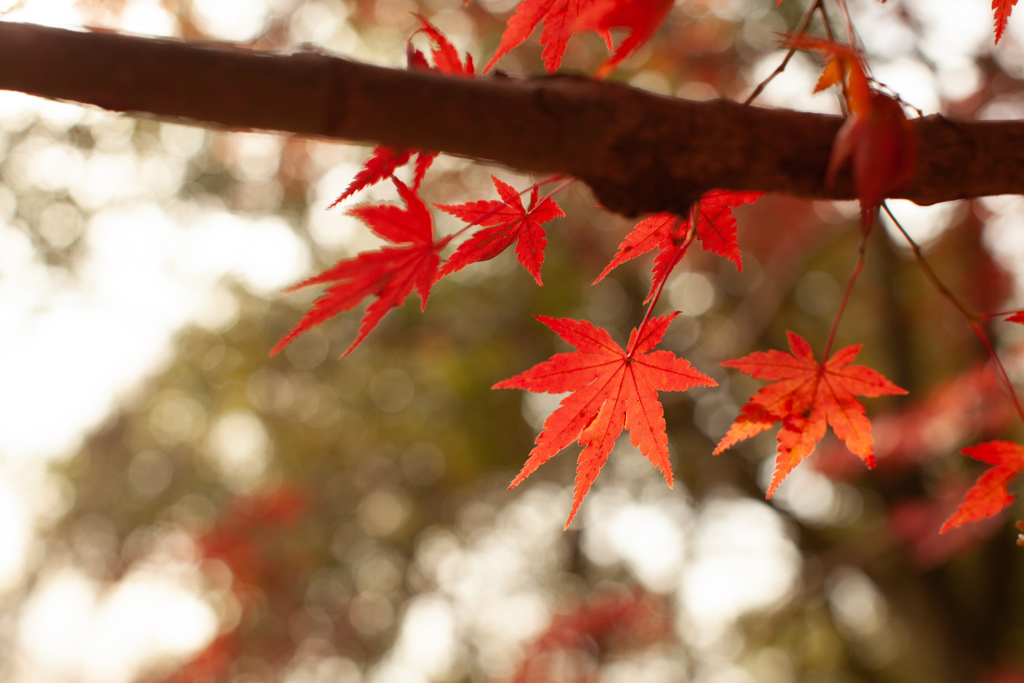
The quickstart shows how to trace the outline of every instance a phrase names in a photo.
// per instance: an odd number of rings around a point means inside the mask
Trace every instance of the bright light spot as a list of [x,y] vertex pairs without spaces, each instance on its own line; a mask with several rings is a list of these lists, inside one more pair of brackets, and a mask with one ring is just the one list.
[[[835,487],[830,479],[807,466],[793,470],[778,488],[772,499],[775,504],[791,513],[806,524],[815,525],[831,524],[841,512],[840,502],[837,498]],[[771,479],[774,468],[774,459],[766,459],[763,464],[758,477],[762,484]]]
[[936,113],[940,110],[935,72],[916,58],[905,58],[880,65],[874,70],[877,80],[899,95],[903,101],[921,110],[925,116]]
[[309,267],[309,251],[283,219],[271,216],[253,220],[227,213],[216,212],[202,215],[185,235],[182,252],[176,260],[176,265],[189,276],[202,275],[208,280],[223,274],[232,274],[257,294],[276,295],[285,287],[299,280]]
[[71,28],[81,26],[83,18],[75,6],[79,4],[77,0],[33,0],[29,2],[16,3],[12,11],[4,15],[3,20],[36,24],[45,26]]
[[922,29],[918,43],[928,58],[941,67],[973,62],[975,55],[984,54],[989,50],[993,39],[993,19],[989,3],[965,3],[958,0],[908,0],[908,6]]
[[127,575],[110,590],[73,570],[62,570],[43,578],[25,606],[19,626],[19,642],[35,675],[66,676],[89,683],[127,683],[135,679],[147,664],[169,657],[183,658],[199,649],[215,635],[217,620],[211,609],[178,581],[153,571],[139,571]]
[[177,19],[155,0],[135,0],[127,5],[121,17],[121,28],[125,31],[140,34],[167,37],[179,35]]
[[708,499],[699,519],[692,552],[694,560],[685,570],[680,591],[686,620],[693,626],[684,630],[685,636],[698,644],[713,642],[733,620],[747,612],[772,606],[785,598],[796,587],[800,566],[799,553],[787,536],[778,514],[765,504],[754,500]]
[[710,278],[702,273],[684,271],[676,274],[670,283],[668,291],[669,300],[673,308],[678,309],[684,316],[699,316],[707,312],[714,305],[716,296],[715,288]]
[[[919,246],[926,247],[937,239],[955,221],[961,219],[967,209],[965,202],[946,202],[929,206],[919,206],[908,200],[890,199],[886,203],[909,235]],[[904,249],[911,249],[906,240],[883,210],[881,214],[882,222],[894,243]]]
[[627,562],[634,574],[652,591],[667,592],[678,579],[682,564],[684,548],[684,537],[679,524],[664,510],[649,504],[629,504],[611,518],[609,534],[614,548]]
[[[814,58],[803,53],[796,52],[784,71],[769,84],[756,102],[761,106],[775,106],[803,111],[828,114],[841,114],[835,87],[814,95],[813,90],[821,71],[821,66]],[[766,79],[779,65],[786,56],[786,50],[777,50],[765,55],[753,65],[749,78],[752,87]]]
[[237,42],[247,42],[257,37],[263,32],[269,18],[270,8],[266,0],[247,0],[243,2],[226,2],[222,0],[193,0],[192,6],[197,23],[202,30],[213,38]]
[[966,99],[978,91],[983,86],[983,76],[979,68],[974,62],[963,64],[940,69],[936,74],[939,93],[943,99],[955,102]]
[[200,127],[182,125],[164,122],[160,126],[160,139],[163,146],[169,153],[181,157],[191,157],[202,149],[206,141],[206,131]]
[[234,133],[225,141],[231,148],[231,172],[242,180],[255,181],[263,181],[271,179],[277,172],[284,140],[283,136],[268,134],[246,133]]
[[432,679],[443,679],[455,661],[456,649],[454,616],[450,603],[437,594],[427,593],[413,598],[407,605],[396,645],[392,653],[392,657]]
[[290,29],[292,41],[296,43],[308,42],[322,44],[328,42],[336,30],[339,24],[345,18],[340,14],[347,8],[347,3],[328,3],[311,1],[305,3],[292,15]]
[[865,52],[871,57],[879,56],[889,59],[907,56],[912,53],[916,37],[915,33],[899,15],[895,7],[876,2],[851,2],[849,6],[854,26],[858,29],[858,35],[865,43]]
[[838,623],[853,633],[865,634],[878,628],[886,617],[886,606],[884,598],[868,577],[859,570],[851,567],[842,567],[833,573],[829,595],[829,602],[832,612]]
[[272,444],[261,420],[252,413],[244,411],[234,411],[221,416],[211,429],[207,439],[206,449],[212,463],[224,480],[225,484],[237,492],[245,492],[251,490],[258,482],[270,461]]
[[75,202],[81,207],[87,210],[99,210],[120,199],[127,199],[136,195],[139,187],[139,159],[133,152],[127,151],[117,152],[95,152],[88,157],[81,172],[81,180],[70,187],[70,193]]
[[987,197],[980,200],[984,207],[995,214],[987,221],[984,234],[984,240],[989,251],[1002,266],[1016,275],[1018,282],[1024,281],[1024,198],[1018,196],[1007,195],[1003,196]]
[[20,486],[6,476],[0,476],[0,594],[14,588],[21,577],[32,536],[28,505],[23,496]]
[[349,203],[327,210],[347,187],[362,165],[353,154],[351,159],[337,164],[322,176],[309,194],[308,228],[310,233],[320,246],[329,249],[347,248],[352,253],[378,246],[382,241],[365,229],[359,220],[345,214],[344,209]]

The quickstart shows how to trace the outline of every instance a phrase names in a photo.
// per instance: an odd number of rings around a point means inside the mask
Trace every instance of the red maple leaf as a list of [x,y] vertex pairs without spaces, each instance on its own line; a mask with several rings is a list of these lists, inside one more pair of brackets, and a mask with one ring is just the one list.
[[314,284],[333,283],[293,329],[270,351],[273,356],[301,334],[342,312],[350,310],[368,296],[378,297],[366,310],[357,337],[342,357],[352,352],[392,308],[400,306],[415,288],[425,308],[431,288],[436,280],[440,261],[438,253],[449,241],[448,237],[435,241],[433,222],[427,206],[412,189],[394,178],[398,192],[406,204],[406,208],[390,204],[357,206],[347,212],[361,220],[377,235],[394,244],[409,244],[401,247],[384,247],[377,251],[360,253],[356,257],[340,261],[329,269],[286,290],[290,292]]
[[775,471],[766,497],[770,499],[778,486],[793,468],[812,452],[825,433],[827,423],[844,443],[871,468],[875,463],[871,426],[865,415],[865,408],[854,396],[874,397],[907,393],[879,373],[867,367],[850,364],[862,348],[860,344],[838,350],[824,365],[816,360],[809,344],[795,333],[787,332],[792,354],[776,350],[754,353],[742,358],[721,363],[756,378],[775,382],[762,388],[742,408],[739,415],[713,452],[716,456],[733,445],[768,429],[779,421],[782,425],[777,438],[779,445]]
[[1020,324],[1024,324],[1024,311],[1018,311],[1004,319],[1008,322],[1012,322]]
[[610,58],[598,71],[598,77],[603,77],[612,71],[614,67],[648,41],[666,17],[672,5],[672,0],[523,0],[510,18],[497,50],[483,70],[488,71],[506,54],[529,38],[537,24],[544,23],[540,41],[544,47],[542,52],[545,68],[550,74],[558,69],[570,38],[574,33],[593,31],[601,35],[612,50],[611,28],[627,28],[630,32]]
[[[464,65],[459,59],[458,52],[445,35],[421,15],[416,14],[422,25],[407,41],[407,61],[409,69],[433,70],[448,75],[472,77],[475,72],[472,56],[467,54]],[[357,192],[392,176],[397,169],[409,162],[413,154],[417,155],[412,185],[413,189],[418,189],[427,171],[439,152],[397,149],[381,145],[375,148],[370,157],[345,190],[328,208],[332,208]],[[421,32],[431,39],[431,54],[435,66],[431,67],[425,55],[413,47],[413,39]]]
[[610,32],[611,28],[621,27],[629,29],[629,33],[614,51],[612,55],[596,72],[596,77],[602,78],[614,71],[615,67],[641,47],[652,37],[667,16],[673,4],[673,0],[596,0],[592,6],[579,17],[578,30],[593,30],[603,37],[609,50],[613,50],[613,44]]
[[584,447],[578,459],[573,506],[565,527],[568,527],[624,427],[629,430],[631,443],[661,471],[670,487],[673,481],[668,455],[666,425],[657,391],[682,391],[694,386],[717,386],[715,381],[692,368],[689,362],[666,350],[654,350],[677,312],[652,319],[639,331],[633,330],[626,351],[614,342],[608,332],[585,321],[538,316],[539,320],[576,348],[574,352],[560,353],[519,375],[495,384],[492,388],[514,388],[547,393],[571,392],[547,419],[524,466],[509,488],[514,488],[546,461],[576,440]]
[[[654,215],[638,223],[620,244],[617,253],[595,281],[599,282],[616,267],[653,249],[661,250],[655,260],[652,284],[647,299],[651,297],[682,257],[688,246],[687,237],[690,231],[691,218],[684,219],[673,214],[664,213]],[[752,203],[762,196],[764,192],[736,192],[721,190],[712,190],[702,196],[694,211],[697,217],[696,237],[700,239],[705,250],[730,260],[742,271],[742,262],[737,240],[736,220],[732,212],[732,208],[745,204]]]
[[509,19],[498,48],[492,58],[484,68],[484,72],[489,71],[502,57],[527,39],[542,20],[544,27],[541,36],[541,43],[544,47],[542,54],[546,70],[551,73],[558,69],[569,39],[573,33],[582,6],[589,6],[594,0],[523,0],[517,7],[515,12]]
[[940,533],[944,533],[962,524],[983,519],[994,515],[1013,502],[1016,496],[1008,492],[1007,483],[1024,469],[1024,447],[1012,442],[1002,441],[992,441],[961,450],[964,454],[994,466],[981,475],[973,487],[967,492],[963,501],[951,517],[947,519],[940,529]]
[[991,6],[994,12],[995,20],[995,38],[994,43],[997,44],[1001,38],[1004,32],[1013,7],[1015,6],[1017,0],[992,0]]
[[545,234],[542,224],[565,215],[559,206],[548,197],[538,203],[538,185],[533,185],[528,209],[524,207],[519,192],[493,175],[492,180],[502,200],[478,201],[457,205],[435,205],[436,207],[469,223],[490,226],[478,231],[452,254],[441,270],[440,277],[456,272],[473,263],[494,258],[515,241],[518,260],[534,278],[538,285],[542,285],[540,269],[543,262],[546,243]]

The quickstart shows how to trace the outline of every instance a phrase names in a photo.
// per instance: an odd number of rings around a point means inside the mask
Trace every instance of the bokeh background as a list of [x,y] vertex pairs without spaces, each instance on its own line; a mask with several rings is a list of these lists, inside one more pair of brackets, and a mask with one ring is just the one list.
[[[738,211],[745,269],[694,252],[671,281],[662,308],[682,311],[663,344],[720,382],[720,389],[663,394],[676,482],[674,490],[623,438],[567,532],[575,451],[561,453],[512,493],[506,490],[557,398],[488,388],[562,349],[534,314],[588,318],[623,341],[642,316],[650,262],[635,262],[590,287],[632,223],[596,209],[587,189],[576,184],[557,197],[568,217],[550,223],[542,289],[507,254],[446,279],[435,288],[425,314],[414,301],[390,314],[350,358],[336,359],[356,334],[359,311],[333,319],[270,359],[266,352],[294,325],[317,292],[282,295],[283,288],[377,242],[344,208],[325,210],[362,165],[369,148],[271,134],[222,132],[3,93],[0,106],[0,680],[17,683],[306,682],[549,681],[752,683],[887,681],[1024,682],[1024,550],[1015,547],[1011,513],[939,537],[937,530],[982,468],[956,451],[985,439],[1024,437],[983,351],[955,310],[931,288],[892,227],[877,233],[836,344],[865,343],[860,359],[912,391],[905,400],[869,400],[880,465],[871,473],[833,440],[791,475],[769,505],[763,498],[775,448],[770,433],[714,459],[711,451],[757,383],[717,366],[723,360],[784,343],[789,328],[821,348],[856,254],[857,205],[769,196]],[[3,6],[4,19],[70,27],[102,27],[152,36],[223,40],[285,52],[305,47],[400,68],[420,11],[481,64],[494,50],[514,0],[24,0]],[[1024,112],[1024,19],[1015,16],[998,47],[992,47],[992,12],[984,0],[851,0],[850,9],[877,77],[922,111],[971,118],[1019,118]],[[806,6],[799,0],[680,0],[657,37],[614,76],[639,88],[695,99],[744,97],[781,62],[778,34],[796,25]],[[1019,308],[1024,261],[1024,198],[1001,197],[923,208],[901,201],[892,205],[950,288],[981,310]],[[442,156],[427,176],[422,195],[440,204],[492,197],[491,172],[523,189],[530,177]],[[811,94],[820,64],[799,54],[758,104],[838,113],[835,93]],[[1013,377],[1022,378],[1020,328],[993,322],[990,330]],[[607,54],[595,35],[571,41],[565,68],[591,71]],[[541,72],[536,37],[500,64],[511,74]],[[356,202],[394,199],[384,184],[359,194]],[[438,211],[440,231],[460,227]]]

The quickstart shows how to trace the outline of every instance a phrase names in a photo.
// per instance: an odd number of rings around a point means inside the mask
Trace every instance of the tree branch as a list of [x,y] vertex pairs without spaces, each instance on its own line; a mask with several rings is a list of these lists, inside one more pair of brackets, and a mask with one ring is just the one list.
[[[822,199],[846,199],[854,197],[849,173],[841,174],[834,187],[826,190],[823,181],[832,141],[842,121],[838,117],[744,106],[728,101],[695,102],[659,96],[618,84],[562,75],[522,79],[493,76],[469,79],[365,65],[313,52],[282,55],[208,43],[199,44],[104,33],[90,33],[0,22],[0,88],[131,112],[238,129],[257,129],[433,150],[495,162],[523,171],[566,173],[587,182],[605,207],[628,215],[662,211],[682,212],[705,189],[761,190]],[[962,122],[931,115],[915,122],[919,138],[919,161],[915,180],[900,196],[922,204],[994,194],[1024,194],[1024,122]]]

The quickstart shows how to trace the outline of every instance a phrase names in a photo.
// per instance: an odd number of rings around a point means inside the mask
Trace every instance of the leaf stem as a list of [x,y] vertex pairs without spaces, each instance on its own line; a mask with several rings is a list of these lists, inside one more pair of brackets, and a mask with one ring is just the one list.
[[862,271],[865,263],[866,247],[873,223],[871,223],[863,232],[861,241],[858,250],[858,258],[854,269],[848,281],[834,319],[825,348],[822,362],[823,364],[828,361],[833,343],[838,330],[838,326],[843,315],[854,285]]
[[642,336],[643,330],[650,319],[654,308],[657,303],[668,280],[668,275],[681,260],[696,236],[696,217],[700,201],[691,204],[690,215],[690,226],[675,262],[670,265],[650,299],[650,303],[644,317],[639,325],[626,353],[626,358],[631,359]]
[[940,279],[930,264],[924,256],[919,246],[907,232],[893,214],[887,203],[883,202],[881,207],[911,247],[916,260],[928,279],[944,298],[951,302],[964,318],[972,331],[979,339],[998,371],[1002,381],[1012,400],[1019,417],[1024,423],[1024,408],[1003,364],[995,351],[987,334],[980,324],[981,321],[1000,315],[998,314],[987,314],[979,315],[952,293]]

